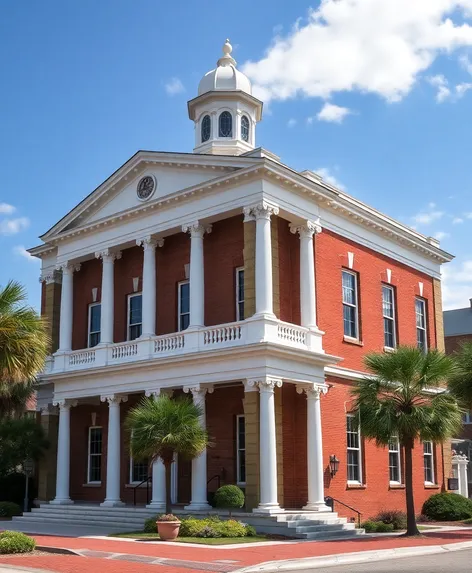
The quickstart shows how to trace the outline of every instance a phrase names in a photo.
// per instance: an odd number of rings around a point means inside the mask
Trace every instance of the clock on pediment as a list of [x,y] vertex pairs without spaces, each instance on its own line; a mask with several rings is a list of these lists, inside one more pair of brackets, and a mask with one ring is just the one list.
[[151,175],[147,175],[142,177],[138,183],[137,188],[137,196],[139,200],[144,201],[148,200],[154,194],[156,187],[156,182],[155,178]]

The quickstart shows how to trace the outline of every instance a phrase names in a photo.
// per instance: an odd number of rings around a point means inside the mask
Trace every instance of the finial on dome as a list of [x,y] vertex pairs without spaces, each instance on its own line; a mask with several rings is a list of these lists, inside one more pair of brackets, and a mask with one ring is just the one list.
[[222,48],[223,52],[223,57],[220,58],[217,63],[218,66],[226,66],[231,65],[236,66],[236,61],[232,58],[230,54],[232,53],[232,46],[230,43],[229,39],[226,39],[225,43]]

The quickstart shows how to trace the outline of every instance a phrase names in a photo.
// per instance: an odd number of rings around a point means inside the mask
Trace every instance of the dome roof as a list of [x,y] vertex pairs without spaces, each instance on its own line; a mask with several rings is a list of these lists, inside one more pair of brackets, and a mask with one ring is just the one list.
[[236,69],[236,61],[231,57],[232,47],[227,39],[223,47],[223,56],[218,60],[216,68],[208,72],[200,81],[198,89],[198,95],[213,91],[227,91],[240,90],[252,95],[252,89],[250,81],[244,74]]

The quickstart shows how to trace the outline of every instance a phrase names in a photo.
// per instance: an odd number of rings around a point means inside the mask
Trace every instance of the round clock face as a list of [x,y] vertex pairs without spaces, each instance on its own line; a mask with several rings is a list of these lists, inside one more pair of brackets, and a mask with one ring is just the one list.
[[156,184],[154,177],[150,175],[146,175],[139,182],[137,188],[137,195],[139,199],[143,201],[147,200],[151,197],[155,190]]

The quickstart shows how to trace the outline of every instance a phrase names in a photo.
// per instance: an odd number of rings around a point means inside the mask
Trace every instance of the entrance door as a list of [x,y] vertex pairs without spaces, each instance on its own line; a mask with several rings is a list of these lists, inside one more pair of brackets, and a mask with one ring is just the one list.
[[177,473],[178,477],[177,492],[178,497],[177,502],[180,504],[189,504],[191,500],[191,467],[192,463],[188,460],[183,460],[179,459],[178,464]]

